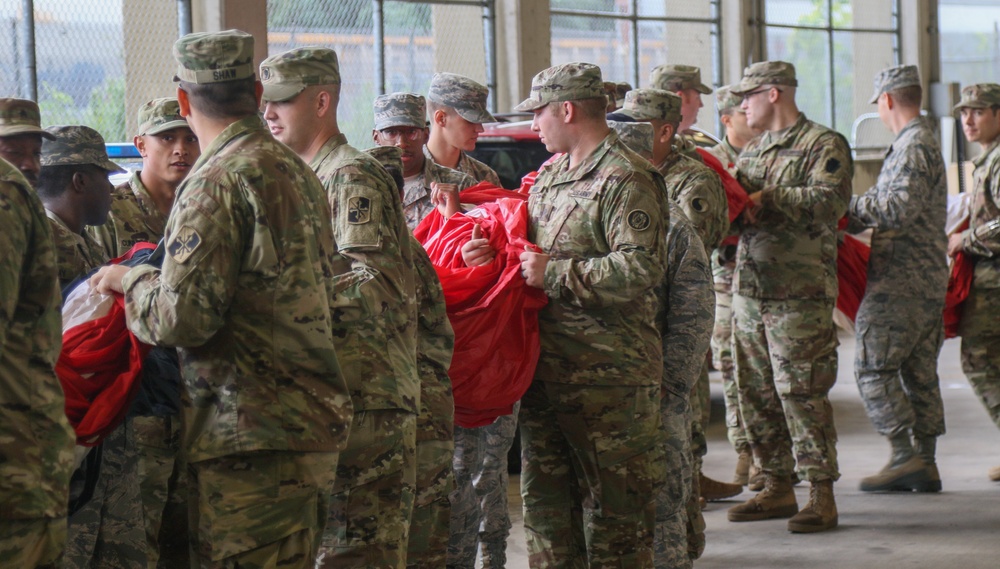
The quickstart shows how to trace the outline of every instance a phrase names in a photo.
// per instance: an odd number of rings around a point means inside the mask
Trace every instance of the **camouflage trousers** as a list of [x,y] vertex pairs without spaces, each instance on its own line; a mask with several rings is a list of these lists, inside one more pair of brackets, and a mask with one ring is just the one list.
[[663,484],[665,465],[660,416],[660,386],[625,387],[560,384],[536,379],[523,397],[519,419],[522,445],[522,467],[521,488],[530,568],[537,569],[590,567],[642,569],[653,567],[653,540],[656,512],[656,497]]
[[690,559],[698,559],[705,549],[705,525],[700,503],[700,475],[702,471],[703,458],[707,453],[707,443],[705,428],[710,418],[710,389],[707,368],[705,364],[689,395],[686,423],[689,427],[690,439],[689,449],[690,465],[685,477],[688,482],[686,509],[686,519],[687,551]]
[[131,420],[127,419],[102,441],[102,459],[98,480],[91,499],[69,518],[65,562],[67,568],[124,569],[146,569],[146,550],[135,441]]
[[180,419],[177,415],[164,417],[148,416],[137,416],[132,419],[135,435],[138,458],[139,485],[145,524],[147,565],[149,569],[171,569],[175,567],[189,567],[190,561],[188,531],[187,486],[187,470],[186,463],[179,454],[180,440]]
[[972,288],[964,304],[959,332],[962,338],[961,355],[963,370],[974,390],[986,408],[995,424],[1000,428],[1000,315],[1000,289],[976,287],[974,281]]
[[789,477],[796,468],[800,478],[812,482],[839,478],[836,449],[837,434],[834,427],[832,409],[827,395],[837,378],[837,338],[832,319],[834,299],[757,299],[735,294],[733,301],[734,324],[733,347],[740,406],[752,450],[762,469],[780,477]]
[[451,507],[450,498],[455,487],[452,459],[455,445],[453,440],[416,440],[416,495],[411,518],[406,562],[407,569],[443,569],[446,565],[450,527]]
[[[697,536],[689,536],[689,525],[697,526],[698,522],[689,524],[689,504],[693,484],[691,451],[690,447],[691,413],[687,394],[681,389],[673,390],[665,386],[661,393],[661,418],[664,437],[666,474],[665,482],[656,499],[656,525],[654,537],[654,568],[659,569],[683,569],[692,567],[692,557],[689,552],[689,538],[697,540]],[[696,513],[701,520],[701,539],[704,540],[704,521],[699,507]]]
[[507,456],[517,433],[517,413],[521,404],[517,403],[512,414],[498,417],[492,424],[468,429],[456,425],[454,465],[456,488],[452,502],[451,535],[449,546],[448,566],[458,569],[474,569],[477,549],[482,548],[485,569],[505,567],[507,538],[511,528],[508,506],[508,488],[509,484]]
[[695,381],[690,393],[691,423],[691,449],[694,472],[701,473],[702,458],[707,454],[707,444],[705,428],[710,419],[710,388],[707,364],[703,364],[699,375]]
[[416,459],[416,414],[398,409],[355,411],[347,447],[341,454],[330,506],[327,527],[324,533],[318,567],[342,569],[350,567],[384,569],[405,567],[410,523],[415,497]]
[[735,370],[732,354],[732,293],[727,290],[720,290],[720,283],[716,280],[716,304],[715,321],[711,343],[713,366],[720,371],[723,379],[725,409],[726,413],[727,438],[737,452],[750,451],[743,422],[739,409],[738,390],[736,383]]
[[912,432],[914,437],[937,437],[945,432],[944,410],[937,372],[937,362],[943,340],[942,300],[901,297],[881,293],[865,295],[856,316],[856,345],[855,374],[859,390],[868,415],[877,431],[888,437],[904,432]]
[[193,538],[192,566],[207,569],[312,569],[315,565],[321,537],[326,523],[330,494],[337,465],[337,453],[314,452],[260,451],[195,462],[189,465],[189,523]]
[[63,565],[63,558],[67,535],[67,523],[66,518],[12,519],[0,518],[0,567],[35,569],[61,569]]

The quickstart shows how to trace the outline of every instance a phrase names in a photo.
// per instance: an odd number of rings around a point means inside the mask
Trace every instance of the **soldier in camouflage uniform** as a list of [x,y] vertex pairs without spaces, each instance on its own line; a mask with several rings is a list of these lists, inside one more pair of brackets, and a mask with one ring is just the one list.
[[320,554],[322,567],[405,567],[409,521],[413,509],[416,462],[415,438],[420,389],[416,366],[417,349],[415,287],[410,233],[403,218],[401,201],[394,181],[375,159],[349,145],[339,127],[337,116],[341,79],[337,54],[331,49],[309,47],[292,50],[266,59],[260,67],[266,105],[264,117],[273,134],[309,163],[323,184],[331,208],[334,235],[346,274],[338,275],[340,294],[353,302],[334,311],[334,338],[338,356],[350,389],[355,415],[347,447],[340,456],[329,521]]
[[100,290],[124,289],[128,326],[143,342],[179,348],[182,371],[183,450],[189,460],[189,493],[193,565],[204,567],[314,567],[327,516],[339,452],[345,447],[352,414],[350,395],[333,346],[332,312],[341,301],[330,284],[337,263],[329,207],[319,180],[304,161],[268,133],[257,114],[259,85],[254,78],[253,37],[239,30],[189,34],[174,43],[180,108],[199,140],[203,153],[181,187],[166,225],[163,267],[106,267],[95,278]]
[[410,93],[393,93],[378,96],[374,102],[374,122],[373,139],[378,146],[397,146],[402,150],[403,174],[405,187],[403,200],[404,214],[408,226],[412,231],[426,215],[435,208],[437,203],[454,195],[454,191],[475,185],[476,180],[466,174],[437,164],[424,145],[429,138],[426,117],[426,102],[423,96]]
[[[147,102],[138,111],[138,133],[132,141],[143,157],[142,168],[113,190],[109,218],[103,226],[91,226],[86,229],[110,259],[123,255],[139,242],[157,243],[162,239],[164,227],[177,190],[200,154],[197,139],[180,113],[177,98],[158,98]],[[145,554],[149,568],[189,565],[187,526],[186,462],[180,457],[180,416],[174,402],[179,399],[179,375],[175,391],[165,398],[156,387],[147,388],[145,377],[139,398],[142,402],[129,411],[136,444],[139,482],[146,537]],[[166,368],[161,366],[155,369],[162,374]]]
[[[407,555],[407,567],[414,569],[438,569],[446,566],[449,542],[450,505],[449,497],[455,487],[452,459],[454,452],[454,402],[448,373],[454,345],[454,334],[447,316],[443,290],[432,263],[421,245],[412,236],[418,310],[418,333],[417,362],[421,385],[420,411],[417,422],[417,458],[416,499],[410,525],[410,537]],[[366,151],[378,160],[397,182],[400,196],[403,190],[401,152],[399,148],[386,146],[373,148]]]
[[40,128],[39,109],[33,101],[0,98],[0,228],[0,338],[0,458],[0,536],[0,567],[61,569],[67,533],[67,506],[75,437],[65,415],[63,391],[53,370],[61,345],[60,291],[56,276],[56,253],[49,223],[40,200],[27,179],[17,170],[28,171],[35,180],[40,167],[38,157],[42,138],[51,136]]
[[[520,405],[516,404],[511,414],[498,417],[492,424],[474,428],[454,427],[454,474],[457,487],[452,506],[452,516],[448,566],[458,569],[474,569],[477,552],[481,550],[484,569],[505,567],[506,561],[506,544],[511,526],[509,515],[507,457],[516,433],[516,416]],[[432,79],[427,96],[427,109],[431,124],[429,138],[425,147],[428,160],[467,174],[477,182],[487,182],[500,187],[499,177],[490,167],[466,154],[474,149],[478,133],[483,131],[482,123],[497,121],[486,109],[488,91],[486,87],[466,77],[450,73],[436,73]],[[446,199],[458,201],[456,186],[445,186],[453,194]],[[470,503],[464,499],[474,496],[474,501]]]
[[[719,176],[710,168],[680,152],[674,145],[676,129],[681,120],[682,98],[672,93],[658,89],[637,89],[628,93],[621,113],[641,121],[650,121],[655,129],[652,162],[665,178],[669,199],[678,206],[693,223],[705,248],[709,251],[719,244],[729,229],[728,204]],[[693,511],[700,496],[708,500],[719,500],[740,494],[742,487],[717,481],[701,473],[702,457],[708,452],[704,430],[710,405],[710,396],[707,365],[694,385],[690,403],[692,410],[692,443],[694,479],[699,487],[692,495]]]
[[[962,338],[962,368],[995,423],[1000,427],[1000,320],[997,316],[1000,311],[1000,175],[1000,84],[984,83],[965,87],[956,110],[960,112],[964,132],[968,141],[980,143],[984,152],[974,160],[974,182],[969,225],[969,229],[950,235],[947,254],[953,256],[960,251],[974,261],[972,287],[964,304],[959,331]],[[990,479],[1000,482],[1000,465],[989,470]]]
[[650,88],[667,91],[675,94],[681,98],[681,118],[675,132],[676,136],[675,145],[679,152],[699,162],[703,162],[696,149],[694,142],[684,134],[690,128],[696,123],[699,110],[703,107],[702,95],[712,94],[712,89],[701,82],[700,68],[695,66],[675,64],[665,64],[653,68],[650,73]]
[[[736,244],[721,244],[711,252],[712,269],[716,299],[715,322],[711,343],[713,366],[721,372],[723,379],[726,414],[727,436],[738,455],[734,484],[747,485],[752,474],[760,471],[752,464],[753,460],[741,414],[739,410],[737,388],[732,357],[732,282],[735,265]],[[728,85],[716,90],[717,109],[726,134],[720,143],[708,150],[725,165],[730,174],[735,175],[737,158],[743,147],[758,133],[746,125],[746,114],[740,107],[742,99],[732,93]]]
[[[103,139],[96,131],[83,125],[48,128],[54,139],[43,142],[38,192],[46,208],[56,240],[60,282],[65,286],[106,262],[107,258],[103,251],[83,229],[83,225],[100,225],[107,219],[112,187],[107,178],[109,172],[122,170],[108,159]],[[66,566],[72,568],[97,567],[143,569],[146,565],[145,544],[135,434],[131,421],[127,419],[101,442],[101,465],[96,487],[90,500],[69,518]]]
[[[837,338],[832,319],[837,290],[836,263],[837,223],[846,211],[851,192],[853,166],[847,141],[839,134],[808,120],[795,104],[796,79],[794,66],[778,60],[749,65],[733,92],[742,97],[749,126],[766,131],[747,145],[739,157],[737,178],[749,194],[750,201],[742,216],[733,289],[733,348],[740,405],[751,447],[765,474],[765,489],[754,498],[729,510],[730,521],[745,521],[789,517],[788,530],[795,532],[816,532],[834,528],[838,521],[832,483],[839,477],[832,410],[827,394],[837,378]],[[799,477],[811,483],[809,503],[799,512],[792,486],[793,468],[797,465]]]
[[58,126],[47,129],[54,139],[43,141],[41,162],[42,168],[38,183],[38,192],[51,223],[57,251],[60,285],[64,287],[83,275],[105,263],[109,258],[99,245],[84,228],[88,226],[99,226],[107,221],[113,188],[107,177],[109,173],[122,172],[121,168],[109,160],[102,137],[97,131],[85,126]]
[[945,233],[947,188],[942,154],[931,121],[920,116],[922,90],[917,67],[911,65],[888,68],[876,76],[873,103],[877,103],[881,121],[897,135],[884,160],[876,185],[862,195],[852,197],[848,210],[848,230],[855,233],[873,227],[867,287],[856,317],[856,340],[855,376],[867,412],[877,431],[889,439],[892,449],[890,461],[882,471],[861,481],[862,491],[897,490],[940,491],[941,485],[934,456],[936,438],[945,432],[944,412],[936,366],[943,339],[942,309],[949,276],[946,253],[947,239]]
[[[654,566],[659,569],[689,569],[705,549],[704,520],[696,501],[690,501],[692,485],[690,392],[701,372],[713,317],[715,298],[710,285],[709,263],[704,248],[692,224],[674,203],[670,202],[669,223],[666,235],[667,267],[665,281],[659,288],[661,303],[658,318],[662,336],[664,369],[661,399],[661,418],[663,425],[667,473],[664,486],[657,496]],[[653,145],[653,126],[648,123],[609,122],[624,143],[644,157],[651,157]],[[693,504],[695,508],[690,513],[687,507]]]
[[551,300],[539,315],[541,354],[533,384],[523,398],[519,419],[523,446],[522,488],[530,566],[534,568],[595,566],[652,567],[656,494],[663,484],[664,462],[659,403],[663,345],[654,320],[659,303],[654,288],[664,280],[665,188],[661,177],[649,163],[623,145],[605,123],[605,98],[599,69],[592,64],[572,63],[549,68],[533,77],[531,95],[516,110],[534,112],[533,128],[539,132],[549,151],[566,153],[541,171],[529,199],[529,238],[539,250],[521,254],[522,272],[528,285],[543,289]]

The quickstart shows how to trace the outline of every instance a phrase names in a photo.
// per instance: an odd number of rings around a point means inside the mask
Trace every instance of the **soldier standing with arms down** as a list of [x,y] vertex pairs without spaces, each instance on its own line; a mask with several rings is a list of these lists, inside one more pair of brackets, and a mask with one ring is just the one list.
[[254,79],[253,38],[242,31],[188,34],[174,43],[180,108],[204,151],[180,191],[165,230],[165,256],[162,267],[105,267],[95,278],[100,290],[124,290],[129,328],[146,343],[179,347],[183,382],[183,448],[189,460],[192,554],[200,567],[313,567],[326,519],[339,451],[345,447],[353,408],[333,347],[331,311],[336,297],[327,284],[333,276],[335,250],[329,207],[318,179],[305,163],[266,131],[257,113],[262,86]]
[[347,448],[340,455],[330,514],[318,565],[325,567],[402,567],[406,558],[409,521],[413,508],[416,460],[415,439],[420,386],[416,371],[416,319],[411,238],[403,217],[401,201],[393,180],[375,159],[349,145],[336,117],[341,85],[339,62],[334,50],[307,46],[267,58],[260,67],[266,105],[264,115],[273,135],[307,161],[323,183],[332,213],[334,235],[346,274],[338,275],[337,293],[346,301],[333,312],[335,348],[352,396],[355,413]]
[[[837,293],[836,256],[838,219],[845,213],[851,194],[852,163],[848,145],[842,135],[808,120],[795,104],[796,79],[794,65],[779,60],[751,64],[733,92],[742,97],[748,125],[766,131],[746,146],[739,157],[737,178],[749,194],[750,202],[743,215],[733,288],[733,347],[740,402],[750,445],[766,476],[764,491],[727,512],[731,522],[791,517],[787,528],[793,532],[817,532],[835,528],[838,520],[832,484],[839,477],[832,410],[827,394],[837,379],[837,340],[832,315]],[[792,486],[793,467],[802,479],[811,482],[810,501],[799,512]]]
[[550,152],[566,153],[541,171],[529,198],[529,238],[540,250],[521,254],[522,272],[529,286],[543,289],[551,300],[539,315],[541,354],[534,381],[522,400],[520,418],[523,464],[522,483],[530,567],[651,567],[656,495],[663,483],[664,467],[660,414],[661,338],[654,320],[658,304],[654,289],[664,278],[665,187],[660,176],[649,163],[623,145],[610,130],[605,119],[606,102],[599,68],[587,63],[570,63],[549,68],[534,76],[530,95],[516,110],[534,112],[533,126]]
[[941,483],[935,463],[936,438],[945,432],[944,412],[936,366],[943,339],[942,311],[949,273],[946,260],[947,238],[945,234],[947,188],[942,153],[930,121],[920,116],[922,89],[916,66],[897,66],[882,71],[875,80],[874,102],[882,122],[897,135],[887,154],[876,184],[863,195],[852,197],[848,211],[848,231],[857,232],[873,227],[866,291],[856,317],[856,348],[855,373],[862,400],[877,431],[888,438],[892,448],[890,461],[882,471],[861,481],[862,491],[906,490],[940,491]]
[[[963,130],[967,140],[981,144],[984,152],[974,160],[974,180],[969,229],[953,234],[949,237],[948,254],[953,257],[960,251],[974,262],[972,287],[964,304],[959,332],[962,338],[961,354],[963,370],[996,425],[1000,428],[1000,316],[1000,214],[1000,84],[985,83],[965,87],[956,110],[960,112]],[[991,480],[1000,481],[1000,465],[989,470]]]
[[23,172],[31,175],[31,182],[37,181],[42,137],[52,136],[41,129],[39,109],[33,101],[0,98],[0,228],[0,339],[0,501],[4,506],[0,511],[0,565],[7,567],[56,569],[61,567],[67,535],[67,511],[69,483],[73,467],[73,446],[75,435],[66,417],[63,390],[53,370],[63,341],[60,311],[61,297],[56,271],[56,252],[49,222],[39,199]]

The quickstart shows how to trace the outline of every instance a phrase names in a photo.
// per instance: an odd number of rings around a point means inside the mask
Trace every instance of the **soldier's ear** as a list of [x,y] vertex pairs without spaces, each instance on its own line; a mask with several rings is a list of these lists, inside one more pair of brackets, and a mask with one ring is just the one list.
[[177,97],[179,105],[179,113],[181,116],[186,118],[190,116],[190,110],[191,110],[189,98],[187,93],[179,87],[177,89]]

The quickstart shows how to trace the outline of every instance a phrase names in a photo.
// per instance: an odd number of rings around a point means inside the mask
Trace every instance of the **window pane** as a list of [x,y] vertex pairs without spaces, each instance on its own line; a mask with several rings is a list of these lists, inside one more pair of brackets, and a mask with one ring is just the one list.
[[596,64],[600,67],[605,81],[624,81],[634,84],[631,41],[631,23],[627,20],[553,15],[552,19],[551,64],[555,65],[577,61]]
[[1000,81],[1000,4],[991,1],[961,0],[939,0],[939,15],[941,75],[942,82],[957,82],[963,85],[989,81],[993,82]]
[[892,47],[894,35],[885,33],[863,33],[835,32],[834,36],[835,86],[836,118],[834,127],[850,139],[851,128],[854,122],[860,115],[877,111],[877,107],[869,103],[873,91],[874,77],[883,69],[895,65]]
[[798,82],[797,97],[798,106],[810,119],[825,125],[831,125],[830,106],[830,95],[828,33],[820,31],[770,28],[767,35],[767,52],[769,60],[780,60],[787,61],[795,65]]
[[553,10],[583,10],[612,13],[631,14],[631,0],[551,0],[550,7]]
[[[765,4],[765,23],[770,24],[813,26],[827,26],[829,22],[827,0],[768,0]],[[845,0],[837,0],[842,3]]]

